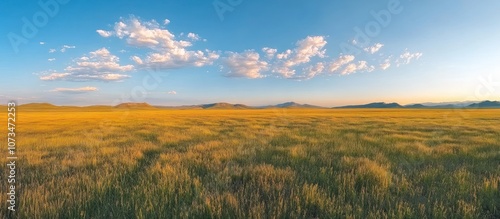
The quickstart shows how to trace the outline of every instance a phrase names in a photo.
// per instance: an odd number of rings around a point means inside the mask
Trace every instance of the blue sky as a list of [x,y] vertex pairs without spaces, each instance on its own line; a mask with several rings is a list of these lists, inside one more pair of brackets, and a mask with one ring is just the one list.
[[289,1],[231,0],[197,1],[193,0],[173,1],[102,1],[64,0],[18,1],[8,0],[0,3],[0,13],[5,16],[0,22],[0,35],[4,36],[0,42],[0,66],[2,74],[0,101],[16,100],[21,103],[36,102],[48,102],[60,105],[72,105],[115,104],[121,102],[147,102],[160,105],[181,105],[222,102],[264,105],[291,101],[327,106],[365,103],[378,101],[407,103],[500,99],[500,12],[500,2],[491,0],[478,2],[466,0],[421,1],[401,0],[367,1]]

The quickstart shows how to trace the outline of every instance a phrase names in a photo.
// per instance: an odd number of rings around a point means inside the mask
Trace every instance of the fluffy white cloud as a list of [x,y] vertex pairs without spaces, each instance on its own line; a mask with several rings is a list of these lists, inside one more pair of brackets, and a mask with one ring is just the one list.
[[322,49],[327,43],[323,36],[309,36],[304,39],[299,41],[296,44],[298,48],[294,49],[293,56],[287,62],[286,66],[294,66],[300,64],[306,63],[310,61],[312,57],[317,56],[323,58],[325,55],[326,50]]
[[380,66],[381,69],[384,70],[388,69],[391,65],[391,63],[390,58],[385,59],[384,61]]
[[269,59],[275,58],[274,57],[277,51],[277,49],[270,48],[266,47],[265,47],[261,50],[267,55],[265,56]]
[[288,58],[292,53],[292,51],[288,49],[288,50],[285,51],[285,52],[277,54],[276,57],[279,59],[288,59]]
[[51,62],[57,60],[54,58],[49,58],[48,61]]
[[314,77],[319,74],[320,74],[324,71],[325,67],[324,63],[323,62],[319,62],[315,64],[307,67],[303,69],[305,75],[304,77],[305,79],[309,79]]
[[168,51],[157,53],[151,53],[140,62],[136,62],[137,58],[135,58],[136,63],[143,66],[147,67],[164,69],[183,68],[181,67],[191,66],[200,67],[213,64],[213,62],[219,58],[219,54],[215,52],[206,50],[207,51],[194,51],[178,50],[173,51]]
[[66,67],[63,72],[52,72],[47,74],[43,74],[39,79],[50,81],[56,80],[75,81],[118,81],[130,77],[122,73],[132,71],[135,67],[131,65],[125,65],[123,66],[119,64],[119,58],[111,53],[105,48],[102,48],[95,51],[91,52],[86,56],[81,57],[78,59],[73,61],[72,65]]
[[[167,19],[160,24],[154,20],[146,21],[133,16],[127,18],[122,18],[116,22],[111,30],[95,30],[101,37],[116,37],[124,40],[127,44],[136,48],[146,50],[146,55],[138,55],[130,56],[130,60],[135,63],[135,67],[131,65],[120,66],[118,57],[111,54],[104,48],[91,52],[86,56],[81,57],[61,72],[49,72],[40,77],[43,80],[57,80],[80,81],[98,80],[105,81],[118,81],[130,76],[123,74],[136,68],[171,69],[190,66],[199,67],[211,65],[220,58],[220,54],[226,54],[221,63],[228,77],[260,78],[273,73],[283,78],[300,79],[307,79],[312,78],[324,72],[335,73],[345,75],[360,72],[371,72],[376,68],[365,61],[353,62],[357,58],[352,55],[340,55],[337,59],[330,61],[326,60],[327,56],[325,47],[327,43],[325,36],[309,36],[296,42],[294,48],[279,51],[275,48],[265,47],[260,51],[248,50],[240,53],[213,51],[205,49],[192,49],[193,43],[204,40],[198,34],[190,32],[186,34],[181,33],[178,37],[165,27],[171,22]],[[385,70],[392,65],[408,64],[412,61],[420,58],[423,53],[411,53],[406,50],[396,59],[377,60],[381,70]],[[363,49],[368,53],[373,54],[378,53],[383,46],[380,42]],[[75,46],[64,45],[59,51],[63,52]],[[54,48],[49,53],[57,52]],[[359,44],[353,40],[352,44]],[[52,61],[56,59],[48,59]]]
[[74,88],[56,88],[53,90],[51,91],[55,92],[68,93],[75,94],[91,92],[97,91],[99,90],[95,87],[91,87],[87,86],[88,87]]
[[44,45],[46,43],[42,41],[38,43],[41,45]]
[[376,44],[370,47],[364,48],[365,51],[369,53],[374,54],[380,50],[384,45],[380,43],[376,43]]
[[348,64],[354,60],[356,58],[352,55],[343,55],[341,56],[332,62],[329,66],[329,72],[333,72],[332,73],[337,71],[342,67],[347,64]]
[[[296,48],[283,51],[285,52],[278,53],[277,49],[266,47],[262,48],[262,52],[268,60],[264,61],[260,60],[259,53],[251,50],[240,53],[229,52],[229,57],[225,58],[224,68],[230,69],[226,76],[255,78],[265,77],[265,73],[274,73],[283,78],[294,79],[309,79],[325,72],[334,73],[345,75],[360,72],[370,72],[375,70],[374,65],[369,65],[367,61],[363,61],[353,62],[356,56],[350,55],[341,55],[336,59],[330,62],[325,61],[326,56],[324,47],[327,43],[323,36],[309,36],[302,40],[299,40],[296,44]],[[375,43],[373,51],[376,52],[384,45]]]
[[112,32],[108,31],[100,30],[96,30],[97,33],[101,36],[106,38],[112,36],[113,34]]
[[369,66],[367,62],[365,61],[360,61],[356,64],[357,63],[351,63],[346,66],[341,73],[342,75],[346,75],[362,71],[370,72],[374,70],[376,68],[373,66]]
[[[122,19],[114,25],[114,30],[110,31],[100,31],[104,37],[115,36],[121,39],[125,39],[129,45],[141,48],[147,48],[153,50],[145,57],[131,57],[137,64],[143,67],[147,67],[165,69],[178,68],[188,66],[194,66],[199,67],[211,64],[220,57],[217,52],[206,50],[189,50],[188,48],[192,46],[192,42],[183,40],[177,40],[174,34],[168,30],[163,28],[154,20],[148,21],[143,21],[133,16],[128,19]],[[195,41],[200,39],[198,35],[194,33],[189,33],[188,38]]]
[[188,38],[194,41],[197,41],[201,39],[199,35],[194,33],[188,33],[187,36]]
[[313,57],[324,58],[326,50],[322,48],[328,43],[323,36],[309,36],[304,39],[300,40],[296,43],[296,48],[292,50],[286,50],[285,52],[277,54],[278,62],[274,64],[272,72],[280,74],[283,77],[288,78],[297,77],[301,78],[306,77],[302,75],[300,76],[295,75],[296,71],[295,71],[294,67],[304,64],[309,63]]
[[64,51],[65,53],[67,49],[73,49],[77,47],[75,46],[65,45],[64,44],[60,50],[60,52],[64,53]]
[[136,56],[132,56],[131,59],[132,60],[136,63],[140,65],[144,64],[143,63],[142,59],[140,57]]
[[404,53],[400,55],[399,59],[396,62],[398,67],[399,66],[402,64],[410,64],[412,60],[418,60],[423,54],[418,52],[416,53],[412,53],[410,52],[406,49]]
[[167,93],[172,95],[176,95],[178,93],[175,91],[168,91]]
[[281,77],[288,78],[296,78],[301,76],[295,76],[296,72],[295,69],[290,68],[285,66],[279,65],[273,67],[271,72],[276,73],[278,73]]
[[226,76],[231,77],[261,78],[262,76],[261,72],[267,70],[268,66],[268,63],[260,60],[260,56],[257,52],[249,50],[241,53],[228,52],[229,56],[225,58],[224,63],[228,69]]

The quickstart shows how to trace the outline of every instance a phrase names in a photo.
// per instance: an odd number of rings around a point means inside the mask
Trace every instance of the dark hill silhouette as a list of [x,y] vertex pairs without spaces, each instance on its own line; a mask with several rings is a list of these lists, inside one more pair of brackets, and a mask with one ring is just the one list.
[[408,108],[426,108],[428,107],[422,104],[412,104],[410,105],[406,105],[403,107]]
[[463,106],[451,104],[447,104],[443,105],[440,105],[426,106],[426,108],[433,108],[442,109],[457,108],[462,108]]
[[147,103],[143,102],[144,103],[122,103],[115,106],[115,108],[126,109],[154,109],[156,108],[152,106]]
[[222,102],[218,103],[215,103],[199,105],[204,109],[249,109],[252,108],[243,104],[233,104]]
[[363,105],[353,105],[337,107],[335,108],[403,108],[403,106],[402,106],[397,103],[392,103],[378,102],[374,102],[376,103],[371,103]]
[[294,102],[285,102],[280,104],[272,105],[261,107],[262,108],[325,108],[323,107],[307,104],[302,104]]
[[483,102],[471,104],[472,105],[466,106],[469,108],[500,108],[500,102],[498,101],[483,101]]

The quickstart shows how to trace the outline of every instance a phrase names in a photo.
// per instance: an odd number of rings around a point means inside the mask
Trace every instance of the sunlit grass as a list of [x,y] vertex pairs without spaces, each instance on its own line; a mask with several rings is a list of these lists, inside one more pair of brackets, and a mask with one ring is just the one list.
[[[438,218],[500,218],[500,110],[494,110],[339,110],[272,109],[260,110],[108,110],[87,112],[68,110],[18,113],[18,137],[20,204],[19,211],[21,218]],[[7,183],[0,183],[0,189],[5,192]],[[0,140],[5,142],[6,135],[2,133]],[[5,215],[6,207],[1,208],[0,213]],[[2,155],[1,163],[7,162]]]

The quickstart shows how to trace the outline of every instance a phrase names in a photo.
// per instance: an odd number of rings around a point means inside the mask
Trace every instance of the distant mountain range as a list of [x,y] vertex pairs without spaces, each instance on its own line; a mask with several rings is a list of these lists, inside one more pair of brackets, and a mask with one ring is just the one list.
[[374,102],[376,103],[371,103],[363,105],[350,105],[346,106],[336,107],[334,108],[403,108],[403,106],[402,106],[397,103],[390,103],[378,102]]
[[233,104],[227,103],[221,102],[223,103],[218,103],[206,104],[200,105],[201,108],[206,109],[248,109],[253,108],[243,104]]
[[465,107],[472,104],[482,102],[480,101],[454,101],[452,102],[432,102],[418,103],[426,106],[458,106]]
[[243,104],[233,104],[222,102],[217,103],[203,104],[198,105],[194,105],[174,106],[153,106],[157,108],[172,109],[249,109],[254,108]]
[[481,102],[466,104],[464,102],[448,103],[440,105],[441,104],[431,104],[427,105],[421,104],[412,104],[403,106],[397,103],[390,103],[378,102],[362,105],[353,105],[349,106],[333,107],[336,108],[500,108],[500,101],[485,101]]
[[[326,107],[317,106],[308,104],[301,104],[294,102],[287,102],[275,105],[259,106],[249,106],[242,104],[235,104],[221,102],[216,103],[182,106],[153,106],[147,103],[122,103],[115,106],[108,106],[98,105],[81,107],[73,106],[57,106],[47,103],[33,103],[25,104],[18,106],[22,109],[27,111],[40,110],[76,109],[95,110],[131,109],[141,109],[145,110],[152,109],[258,109],[281,108],[286,108],[293,109],[297,108],[316,109],[326,109]],[[352,105],[336,107],[331,108],[402,108],[418,109],[431,108],[437,109],[442,108],[500,108],[500,101],[491,101],[473,102],[469,101],[467,102],[461,102],[437,104],[423,103],[406,105],[402,105],[395,103],[376,102],[362,105]]]
[[114,107],[114,108],[127,109],[154,109],[156,108],[152,106],[147,103],[143,103],[145,102],[141,103],[122,103],[115,106]]
[[278,108],[325,108],[323,107],[306,104],[301,104],[293,102],[288,102],[274,105],[260,106],[250,106],[242,104],[233,104],[222,102],[218,103],[204,104],[198,105],[176,106],[170,107],[172,106],[156,106],[154,107],[160,108],[183,109],[255,109]]
[[257,108],[324,108],[326,107],[322,107],[308,104],[301,104],[294,102],[287,102],[283,103],[274,105],[271,105],[259,107]]
[[498,101],[484,101],[482,102],[471,104],[467,107],[471,108],[500,108],[500,102]]

